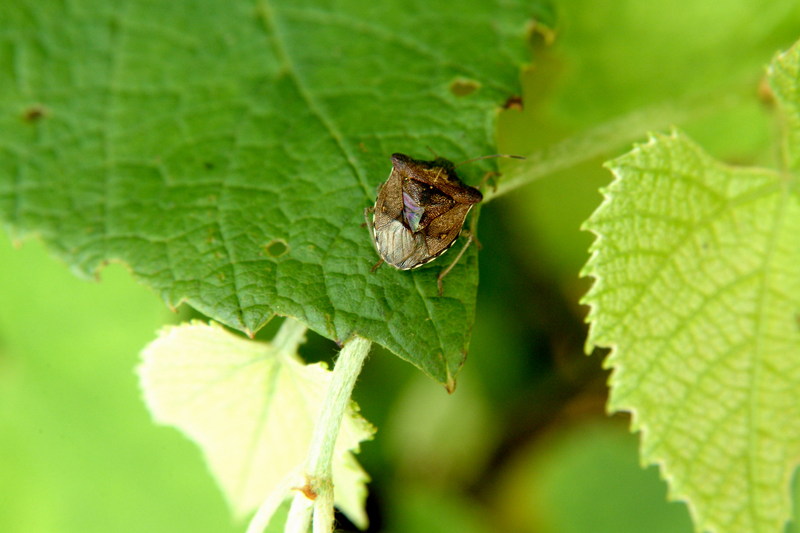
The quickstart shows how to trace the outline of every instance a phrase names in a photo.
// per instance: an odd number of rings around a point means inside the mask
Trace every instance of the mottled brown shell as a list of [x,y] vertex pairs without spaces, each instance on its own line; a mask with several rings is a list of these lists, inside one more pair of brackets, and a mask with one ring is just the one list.
[[451,162],[442,158],[431,161],[415,160],[403,154],[392,154],[393,167],[388,179],[379,189],[373,213],[373,235],[379,255],[386,263],[403,270],[415,268],[430,262],[451,247],[459,236],[466,217],[473,205],[483,200],[480,191],[463,183],[458,177]]

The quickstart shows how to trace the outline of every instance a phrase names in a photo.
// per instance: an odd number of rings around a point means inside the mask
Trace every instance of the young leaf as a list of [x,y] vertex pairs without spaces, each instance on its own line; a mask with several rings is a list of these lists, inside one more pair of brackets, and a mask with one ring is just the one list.
[[[303,469],[312,433],[330,378],[330,372],[320,364],[305,365],[296,354],[297,345],[301,342],[303,328],[286,324],[272,344],[250,341],[225,331],[219,324],[194,323],[164,328],[153,342],[144,349],[139,374],[148,406],[158,423],[176,426],[200,446],[235,515],[240,518],[254,510],[281,482],[291,471]],[[338,436],[333,467],[336,505],[357,525],[365,528],[367,520],[364,507],[368,477],[353,456],[361,441],[371,438],[374,429],[351,408]]]
[[658,136],[609,164],[616,178],[605,192],[606,199],[585,226],[598,235],[585,273],[596,280],[584,301],[591,306],[589,346],[611,347],[606,365],[612,368],[610,410],[632,412],[633,428],[641,432],[643,462],[660,464],[673,496],[688,502],[698,531],[727,532],[735,531],[780,532],[790,515],[790,481],[800,456],[800,243],[800,197],[797,172],[798,130],[800,44],[775,59],[769,72],[779,109],[788,127],[785,145],[785,168],[778,170],[730,167],[717,162],[681,134]]
[[[0,3],[0,18],[10,30],[0,36],[0,216],[20,235],[37,232],[80,273],[93,274],[106,260],[120,260],[172,305],[185,301],[215,320],[252,334],[276,314],[296,317],[321,334],[341,342],[356,333],[382,344],[441,382],[451,382],[464,359],[474,318],[477,266],[475,247],[447,278],[444,297],[438,298],[436,278],[447,259],[419,271],[369,270],[377,260],[362,210],[375,202],[376,187],[388,177],[394,151],[425,158],[430,150],[456,161],[493,152],[493,110],[518,90],[519,67],[526,57],[525,30],[531,16],[530,1],[432,0],[421,9],[410,9],[406,2],[258,0],[162,2],[132,0],[127,2],[24,0]],[[482,172],[478,166],[463,170],[467,181],[475,183]]]

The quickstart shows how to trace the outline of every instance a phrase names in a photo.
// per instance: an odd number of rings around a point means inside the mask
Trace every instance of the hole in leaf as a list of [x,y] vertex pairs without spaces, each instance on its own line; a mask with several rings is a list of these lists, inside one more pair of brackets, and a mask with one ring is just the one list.
[[284,240],[280,239],[274,239],[268,243],[265,247],[267,253],[272,257],[279,257],[286,254],[288,252],[289,248],[288,244]]
[[450,86],[450,89],[453,94],[458,97],[464,97],[469,95],[480,89],[480,84],[474,80],[464,78],[460,78],[453,81]]
[[506,101],[503,106],[504,109],[512,109],[518,111],[523,111],[523,100],[521,96],[515,95],[511,95]]
[[541,19],[531,19],[526,26],[529,41],[532,45],[537,47],[544,46],[551,46],[555,41],[557,36],[557,32],[553,25]]

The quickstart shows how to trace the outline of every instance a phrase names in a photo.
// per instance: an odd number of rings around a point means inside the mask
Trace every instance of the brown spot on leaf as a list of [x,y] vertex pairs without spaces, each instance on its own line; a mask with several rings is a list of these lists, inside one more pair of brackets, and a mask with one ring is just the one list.
[[523,100],[521,96],[515,95],[511,95],[506,101],[503,106],[504,109],[512,109],[518,111],[523,111],[524,107],[523,106]]
[[474,80],[463,78],[458,78],[451,83],[450,90],[456,97],[465,97],[477,91],[480,87],[480,83]]
[[763,77],[760,81],[758,87],[758,97],[762,104],[769,108],[773,107],[775,103],[775,95],[771,87],[767,78]]
[[47,111],[42,105],[36,104],[26,109],[23,114],[23,119],[28,122],[33,123],[38,121],[41,119],[46,117]]

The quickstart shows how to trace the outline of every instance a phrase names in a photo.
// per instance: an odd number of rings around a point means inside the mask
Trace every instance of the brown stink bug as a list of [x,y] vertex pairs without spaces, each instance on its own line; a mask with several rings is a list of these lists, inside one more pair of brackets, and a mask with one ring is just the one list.
[[[479,190],[463,183],[455,172],[455,165],[447,159],[439,158],[432,161],[416,160],[403,154],[396,153],[392,155],[393,168],[388,179],[379,189],[373,211],[372,228],[374,243],[382,260],[374,268],[385,262],[398,269],[407,270],[419,267],[435,259],[448,250],[456,241],[461,232],[466,216],[474,205],[482,201],[483,197]],[[442,292],[441,278],[449,272],[452,265],[439,274],[439,292]],[[471,236],[461,253],[465,250],[472,238]],[[461,257],[460,253],[453,264]]]

